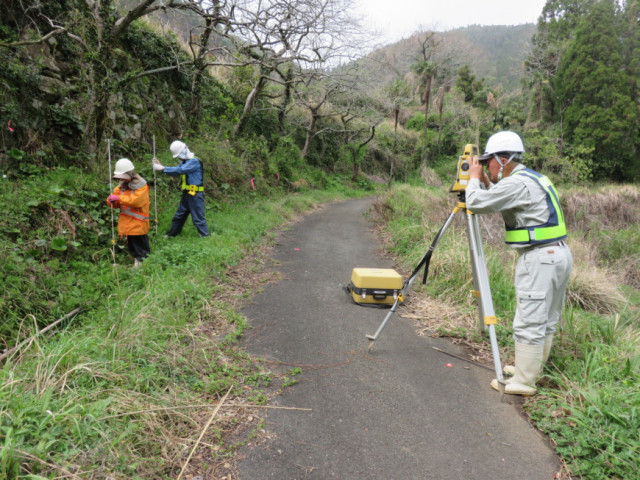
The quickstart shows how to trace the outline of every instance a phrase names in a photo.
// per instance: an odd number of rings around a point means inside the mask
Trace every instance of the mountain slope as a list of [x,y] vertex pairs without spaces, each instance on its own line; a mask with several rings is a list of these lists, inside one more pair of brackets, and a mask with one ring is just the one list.
[[[517,90],[524,71],[524,62],[531,49],[531,39],[537,28],[532,24],[515,26],[483,26],[475,25],[444,32],[436,32],[435,37],[437,44],[434,54],[436,58],[451,58],[454,70],[465,64],[470,65],[472,73],[478,78],[485,78],[489,86],[500,87],[506,91]],[[405,76],[410,70],[410,66],[420,58],[420,42],[428,32],[422,32],[376,50],[368,56],[380,67],[376,73],[383,84]]]

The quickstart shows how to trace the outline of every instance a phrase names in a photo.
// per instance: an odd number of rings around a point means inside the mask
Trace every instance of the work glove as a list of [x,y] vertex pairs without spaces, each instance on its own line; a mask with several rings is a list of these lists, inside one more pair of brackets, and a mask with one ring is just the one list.
[[109,195],[108,200],[110,203],[114,203],[119,201],[119,196],[114,194],[110,194],[112,195]]
[[154,157],[152,160],[152,167],[154,171],[162,171],[164,170],[164,166],[160,164],[160,162]]

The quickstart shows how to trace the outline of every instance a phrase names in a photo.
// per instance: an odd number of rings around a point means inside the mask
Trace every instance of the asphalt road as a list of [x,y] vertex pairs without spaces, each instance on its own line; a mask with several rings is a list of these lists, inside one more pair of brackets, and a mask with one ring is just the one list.
[[244,341],[248,352],[278,363],[282,371],[301,365],[303,373],[295,377],[299,382],[276,397],[273,404],[312,410],[267,410],[265,427],[271,438],[257,445],[249,444],[240,450],[239,472],[242,480],[280,479],[406,480],[411,479],[518,480],[550,480],[561,465],[544,437],[531,427],[518,410],[516,402],[504,403],[490,386],[491,372],[440,353],[433,346],[461,355],[465,355],[447,340],[417,336],[411,323],[395,314],[369,355],[366,334],[373,334],[388,311],[355,305],[344,291],[354,267],[394,268],[390,260],[381,256],[380,245],[364,215],[371,203],[371,198],[331,204],[281,234],[275,254],[283,280],[268,287],[243,309],[251,327]]

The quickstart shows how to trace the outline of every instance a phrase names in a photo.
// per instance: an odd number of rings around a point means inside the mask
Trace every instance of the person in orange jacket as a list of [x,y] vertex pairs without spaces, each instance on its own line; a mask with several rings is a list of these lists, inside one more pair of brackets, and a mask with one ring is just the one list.
[[147,234],[149,230],[149,214],[150,206],[149,187],[145,179],[135,172],[135,168],[132,162],[126,158],[122,158],[116,162],[113,177],[121,181],[107,199],[107,204],[111,207],[120,209],[118,225],[118,232],[121,237],[126,237],[128,249],[134,260],[134,267],[138,267],[141,263],[150,253],[150,246]]

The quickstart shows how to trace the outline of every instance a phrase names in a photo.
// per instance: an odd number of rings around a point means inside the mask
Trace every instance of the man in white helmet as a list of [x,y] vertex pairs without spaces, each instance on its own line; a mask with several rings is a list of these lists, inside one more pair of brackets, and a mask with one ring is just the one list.
[[136,173],[133,163],[128,158],[122,158],[117,161],[114,169],[113,178],[121,180],[107,199],[107,204],[113,208],[120,208],[120,213],[118,223],[118,232],[121,237],[126,237],[128,249],[134,260],[134,266],[138,267],[141,263],[150,253],[150,246],[148,237],[149,225],[149,208],[150,204],[149,189],[146,180]]
[[[513,323],[513,333],[515,348],[515,367],[506,367],[505,372],[514,374],[507,382],[504,393],[524,395],[536,394],[535,384],[549,355],[555,330],[559,323],[573,261],[571,253],[565,241],[567,231],[557,192],[547,177],[527,168],[520,163],[525,150],[521,138],[515,132],[503,131],[490,136],[484,154],[471,160],[469,185],[466,190],[466,205],[474,213],[501,212],[505,223],[505,242],[519,253],[515,271],[516,311]],[[490,384],[498,391],[498,383],[495,379]]]
[[157,159],[153,159],[152,166],[155,171],[160,171],[170,176],[182,176],[182,197],[177,210],[174,215],[171,226],[166,235],[172,237],[180,234],[189,214],[191,214],[192,220],[201,237],[209,237],[209,231],[205,216],[205,210],[202,162],[189,150],[184,142],[176,140],[169,146],[173,158],[180,158],[180,163],[174,167],[164,167]]

